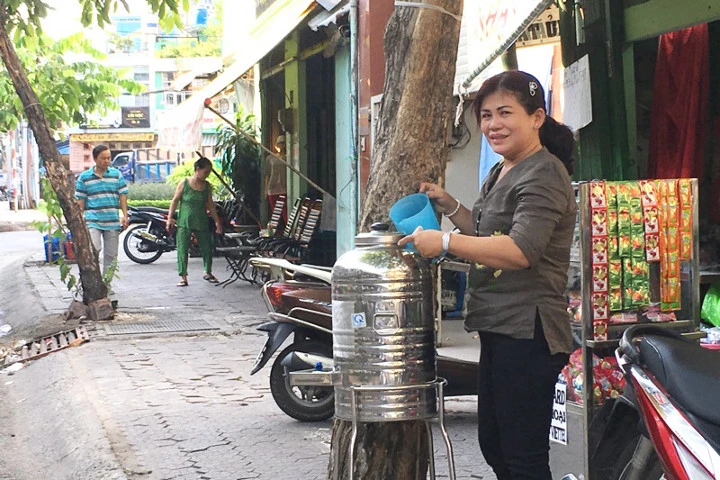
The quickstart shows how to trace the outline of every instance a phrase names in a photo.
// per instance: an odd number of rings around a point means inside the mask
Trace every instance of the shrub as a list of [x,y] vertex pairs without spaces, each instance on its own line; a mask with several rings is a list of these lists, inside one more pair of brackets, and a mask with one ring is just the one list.
[[[172,185],[174,189],[181,181],[192,176],[194,172],[194,160],[190,161],[187,161],[182,164],[175,167],[171,173],[167,178],[167,184]],[[223,198],[230,195],[217,177],[217,176],[211,173],[207,179],[207,181],[211,184],[215,197]],[[214,162],[214,170],[219,173],[221,171],[216,162]],[[229,183],[229,178],[223,175],[224,180]]]
[[169,209],[171,200],[128,200],[128,205],[134,207],[149,206],[158,208]]
[[175,187],[167,183],[137,183],[133,184],[129,184],[129,189],[128,200],[171,200],[175,191]]

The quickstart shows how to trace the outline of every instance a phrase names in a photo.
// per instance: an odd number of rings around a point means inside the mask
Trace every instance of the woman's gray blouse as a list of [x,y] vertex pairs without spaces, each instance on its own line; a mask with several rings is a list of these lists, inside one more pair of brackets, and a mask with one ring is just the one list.
[[477,264],[470,266],[468,313],[465,324],[468,331],[501,333],[518,339],[532,339],[535,331],[535,318],[539,315],[551,353],[571,353],[572,340],[567,309],[566,289],[570,250],[576,219],[577,207],[571,182],[563,163],[544,148],[518,163],[497,182],[502,165],[493,168],[483,184],[479,198],[473,206],[472,212],[477,236],[509,235],[528,260],[530,267],[522,270],[497,270]]

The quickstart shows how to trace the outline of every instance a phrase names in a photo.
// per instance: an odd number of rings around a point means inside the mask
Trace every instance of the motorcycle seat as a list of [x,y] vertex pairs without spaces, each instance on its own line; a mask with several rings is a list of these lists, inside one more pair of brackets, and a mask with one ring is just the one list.
[[720,353],[702,348],[696,344],[680,339],[657,336],[646,336],[639,342],[640,357],[641,361],[663,386],[680,407],[709,423],[720,426],[720,383],[717,376],[720,371]]
[[133,207],[131,208],[139,212],[155,213],[163,215],[167,215],[169,210],[156,207],[148,206],[136,206],[138,207]]

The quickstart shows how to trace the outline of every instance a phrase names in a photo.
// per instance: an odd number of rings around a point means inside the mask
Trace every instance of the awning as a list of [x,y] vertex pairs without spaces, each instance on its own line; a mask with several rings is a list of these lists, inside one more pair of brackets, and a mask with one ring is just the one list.
[[337,23],[338,19],[344,15],[348,14],[350,10],[350,6],[347,0],[343,2],[338,2],[337,6],[331,10],[327,11],[322,11],[316,15],[308,22],[308,26],[311,30],[316,31],[320,28],[330,26],[328,25]]
[[222,69],[222,61],[214,58],[212,62],[207,62],[199,67],[193,68],[178,76],[172,83],[171,89],[177,91],[181,91],[190,84],[193,80],[199,76],[214,73]]
[[250,69],[293,31],[314,8],[318,4],[313,0],[290,0],[270,18],[261,17],[257,20],[250,33],[250,42],[232,56],[234,60],[223,72],[202,89],[195,93],[177,107],[167,112],[158,120],[159,134],[159,146],[178,146],[178,141],[183,147],[194,148],[201,144],[201,130],[187,127],[201,122],[203,105],[206,98],[215,97]]
[[215,146],[217,142],[217,134],[215,133],[203,133],[202,135],[201,142],[202,146]]
[[553,0],[466,0],[464,5],[463,22],[467,28],[468,40],[468,60],[471,65],[476,65],[475,69],[469,74],[462,84],[463,89],[469,89],[474,79],[497,58],[509,48],[523,33],[526,29],[548,6]]
[[56,146],[60,155],[69,155],[70,151],[69,140],[64,140],[62,141],[56,141]]

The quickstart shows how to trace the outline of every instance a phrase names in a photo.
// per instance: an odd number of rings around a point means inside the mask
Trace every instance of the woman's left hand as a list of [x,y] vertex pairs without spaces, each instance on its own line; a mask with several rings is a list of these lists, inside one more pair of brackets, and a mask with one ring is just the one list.
[[222,224],[218,221],[216,221],[215,224],[215,233],[218,234],[222,234],[223,232]]
[[398,243],[399,246],[404,246],[409,243],[413,242],[415,250],[424,257],[439,257],[442,253],[442,238],[443,232],[438,230],[417,230],[412,234],[401,239]]

